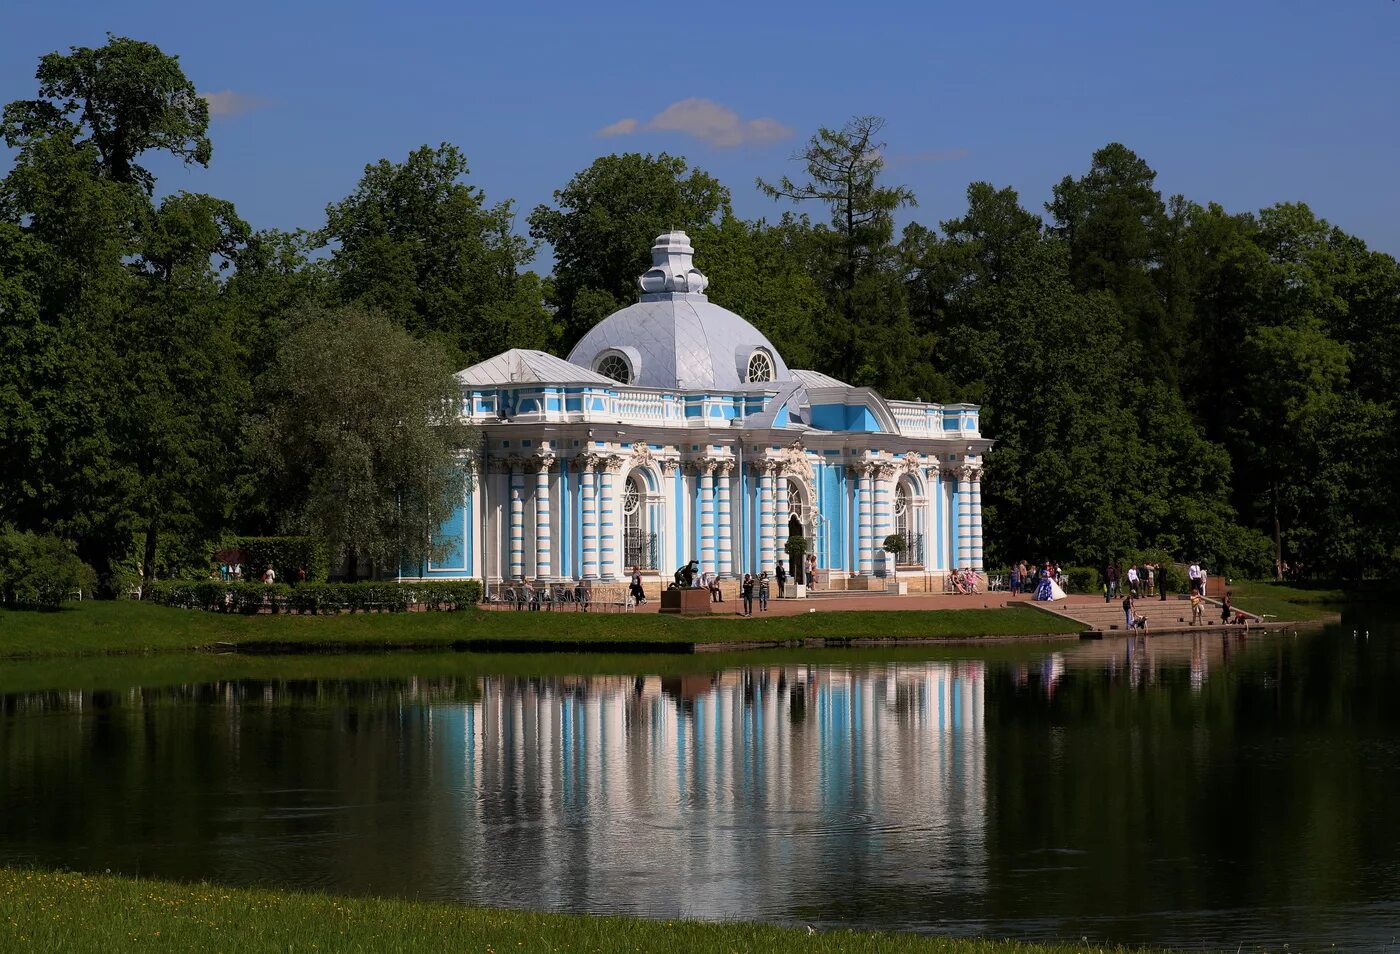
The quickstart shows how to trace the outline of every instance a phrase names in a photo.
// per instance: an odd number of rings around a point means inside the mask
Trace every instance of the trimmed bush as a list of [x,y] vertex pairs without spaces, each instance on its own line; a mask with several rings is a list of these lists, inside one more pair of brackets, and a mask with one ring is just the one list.
[[274,613],[401,612],[419,604],[429,610],[448,611],[466,608],[480,601],[482,589],[478,580],[467,581],[324,583],[309,583],[297,586],[283,584],[165,581],[154,582],[147,593],[151,601],[172,607],[210,611],[255,614],[266,610]]
[[1065,569],[1068,587],[1071,592],[1082,593],[1101,593],[1103,584],[1101,575],[1098,569],[1093,567],[1070,567]]
[[76,556],[70,544],[58,537],[28,533],[0,532],[0,604],[11,606],[27,606],[55,608],[75,595],[92,590],[96,581],[94,572]]

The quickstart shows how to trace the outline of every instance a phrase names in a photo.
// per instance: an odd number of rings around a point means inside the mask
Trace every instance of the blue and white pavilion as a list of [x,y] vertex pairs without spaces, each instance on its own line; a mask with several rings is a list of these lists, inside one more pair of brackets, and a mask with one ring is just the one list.
[[[980,436],[978,406],[887,400],[871,388],[851,386],[819,372],[790,369],[769,340],[743,318],[709,301],[687,234],[675,230],[656,239],[652,268],[639,278],[640,299],[596,325],[564,359],[539,351],[511,350],[459,372],[467,413],[482,435],[468,499],[438,530],[450,555],[411,574],[414,579],[482,578],[488,585],[516,580],[621,582],[636,565],[665,578],[692,558],[723,579],[774,568],[790,535],[806,536],[823,589],[875,588],[896,569],[912,591],[937,589],[949,568],[982,568],[981,463],[993,442]],[[886,537],[898,531],[909,546],[893,560],[881,548]]]

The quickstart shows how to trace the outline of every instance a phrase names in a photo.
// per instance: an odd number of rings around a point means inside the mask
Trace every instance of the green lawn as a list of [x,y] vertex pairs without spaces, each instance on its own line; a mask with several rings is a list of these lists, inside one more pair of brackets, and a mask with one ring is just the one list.
[[816,932],[743,923],[714,924],[467,908],[453,904],[341,898],[322,895],[239,889],[100,876],[0,869],[0,949],[8,951],[60,952],[106,954],[111,951],[231,952],[431,952],[650,952],[845,952],[995,954],[1093,950],[1083,945],[1059,948],[1003,942],[945,940],[903,935],[844,932]]
[[1233,596],[1234,605],[1248,612],[1273,617],[1280,621],[1315,621],[1335,615],[1338,606],[1349,599],[1348,593],[1340,589],[1305,588],[1263,581],[1239,581],[1230,584],[1229,588]]
[[816,639],[919,638],[961,639],[1075,632],[1077,624],[1028,608],[868,612],[817,612],[798,616],[757,618],[684,618],[651,614],[487,611],[319,616],[244,616],[207,613],[125,601],[87,601],[54,612],[0,611],[0,657],[30,657],[125,652],[156,652],[212,648],[221,643],[248,649],[300,651],[417,648],[522,649],[534,645],[551,650],[646,650],[688,653],[696,644],[793,643]]

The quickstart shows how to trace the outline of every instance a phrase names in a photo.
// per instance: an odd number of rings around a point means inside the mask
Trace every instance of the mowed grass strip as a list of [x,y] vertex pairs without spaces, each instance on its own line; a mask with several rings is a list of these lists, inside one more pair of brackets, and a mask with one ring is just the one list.
[[701,923],[468,908],[453,904],[350,898],[62,873],[0,869],[0,950],[106,954],[111,951],[252,952],[471,952],[666,952],[670,954],[725,952],[840,952],[1006,954],[1095,950],[1083,945],[1061,948],[996,941],[935,939],[915,936],[843,931],[818,932],[745,923]]
[[14,657],[207,649],[223,644],[254,650],[278,646],[313,651],[318,648],[448,648],[456,646],[539,643],[554,648],[584,649],[633,646],[682,652],[697,644],[801,641],[805,639],[922,638],[959,639],[1075,632],[1077,624],[1027,607],[926,611],[826,612],[768,618],[686,618],[648,614],[489,611],[476,609],[448,612],[317,616],[279,615],[244,616],[177,609],[128,601],[85,601],[54,611],[0,611],[0,657]]
[[1349,599],[1348,593],[1339,589],[1322,589],[1304,588],[1270,582],[1252,581],[1237,581],[1226,587],[1232,593],[1233,605],[1248,612],[1268,617],[1270,621],[1294,621],[1298,622],[1322,620],[1335,616],[1337,606]]

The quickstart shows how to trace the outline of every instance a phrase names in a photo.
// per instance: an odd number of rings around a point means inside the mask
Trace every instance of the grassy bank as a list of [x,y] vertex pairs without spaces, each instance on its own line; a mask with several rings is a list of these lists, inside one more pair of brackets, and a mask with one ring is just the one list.
[[449,613],[364,614],[329,616],[240,616],[176,609],[126,601],[98,602],[88,601],[51,612],[0,611],[0,658],[208,649],[222,645],[247,650],[282,648],[290,650],[432,648],[528,648],[532,643],[551,649],[689,651],[696,644],[733,644],[877,638],[976,638],[1074,632],[1075,624],[1027,608],[873,612],[820,612],[795,616],[759,618],[685,618],[647,614],[526,613],[474,610]]
[[1239,581],[1230,583],[1229,589],[1233,596],[1234,605],[1250,613],[1269,616],[1281,621],[1313,621],[1335,616],[1339,605],[1351,600],[1351,593],[1335,588],[1305,588],[1269,582],[1255,581]]
[[807,931],[750,924],[647,921],[627,918],[547,914],[464,907],[452,904],[340,898],[311,894],[247,890],[121,878],[0,869],[0,950],[17,951],[107,952],[112,950],[242,952],[332,951],[341,952],[633,952],[637,951],[698,952],[946,952],[950,954],[1006,954],[1089,950],[1083,946],[1058,948],[1001,942],[948,940],[885,934]]

